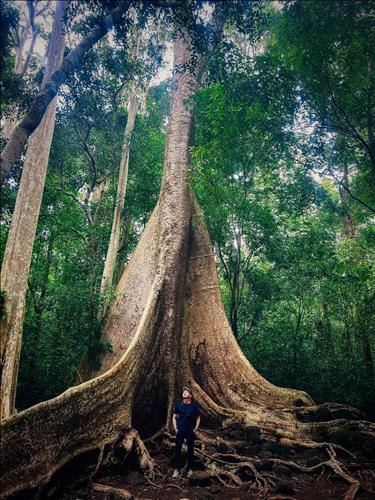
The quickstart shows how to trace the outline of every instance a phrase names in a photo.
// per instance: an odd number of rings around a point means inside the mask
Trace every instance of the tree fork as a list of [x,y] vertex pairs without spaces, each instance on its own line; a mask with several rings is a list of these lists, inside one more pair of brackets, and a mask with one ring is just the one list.
[[11,133],[8,141],[4,149],[1,154],[1,185],[11,171],[15,163],[20,157],[29,137],[36,129],[41,122],[50,103],[56,96],[61,86],[66,80],[68,76],[79,66],[84,56],[110,29],[118,24],[128,9],[131,0],[122,0],[119,5],[108,15],[101,20],[90,32],[64,59],[60,65],[43,85],[40,91],[34,98],[29,111],[21,120]]

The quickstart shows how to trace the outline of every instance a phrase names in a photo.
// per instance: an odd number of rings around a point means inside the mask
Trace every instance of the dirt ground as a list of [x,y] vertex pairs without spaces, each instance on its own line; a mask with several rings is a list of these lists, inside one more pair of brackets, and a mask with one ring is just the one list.
[[[173,436],[163,437],[151,443],[145,443],[156,466],[157,473],[151,478],[143,474],[134,467],[134,457],[128,456],[124,459],[119,454],[115,460],[103,462],[96,472],[89,477],[71,479],[66,482],[62,476],[56,486],[46,492],[45,497],[60,500],[85,500],[132,498],[141,500],[236,500],[260,498],[278,500],[286,499],[313,500],[343,499],[351,486],[347,481],[333,472],[331,468],[322,463],[328,460],[327,453],[323,450],[284,447],[278,444],[261,441],[257,443],[230,438],[230,434],[217,446],[204,444],[198,439],[196,443],[196,471],[192,479],[186,478],[186,466],[181,472],[180,477],[173,481],[171,463],[174,451]],[[356,493],[356,498],[366,500],[375,499],[375,457],[364,457],[354,451],[351,455],[339,454],[339,458],[343,471],[361,482],[365,486]],[[238,455],[253,462],[255,469],[234,469]],[[221,471],[236,471],[238,483],[234,484],[227,476],[215,473],[217,464],[221,465]],[[315,464],[322,464],[313,471],[305,472],[298,470],[293,464],[310,467]],[[260,489],[255,477],[264,479],[265,488]],[[202,457],[213,457],[205,462]],[[99,491],[104,486],[105,491]],[[205,436],[210,436],[209,431]]]
[[[183,480],[178,484],[178,488],[167,483],[158,485],[158,487],[148,486],[144,486],[132,487],[125,483],[109,481],[107,484],[118,487],[126,488],[129,493],[133,494],[135,499],[144,500],[229,500],[256,499],[263,498],[271,500],[293,499],[304,500],[318,500],[343,499],[348,488],[344,483],[332,479],[314,478],[303,476],[295,476],[287,482],[294,485],[295,494],[283,494],[271,493],[265,496],[260,496],[257,492],[247,491],[242,491],[237,488],[230,488],[217,485],[219,490],[209,488],[188,486]],[[93,492],[89,486],[82,490],[71,494],[68,493],[61,497],[55,497],[66,500],[81,499],[95,500],[102,499],[117,498],[106,493]],[[370,500],[375,498],[375,496],[361,491],[357,496],[358,499]]]

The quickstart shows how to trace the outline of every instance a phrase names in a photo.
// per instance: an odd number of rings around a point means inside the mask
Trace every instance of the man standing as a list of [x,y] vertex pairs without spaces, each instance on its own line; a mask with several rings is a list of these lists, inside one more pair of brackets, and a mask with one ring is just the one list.
[[188,451],[188,471],[187,476],[189,477],[193,474],[194,446],[194,440],[195,434],[200,424],[200,412],[199,408],[192,400],[192,390],[188,387],[183,387],[182,397],[184,401],[176,403],[173,415],[173,426],[176,433],[176,447],[175,456],[173,462],[174,471],[173,474],[173,479],[177,479],[179,474],[181,449],[184,440],[186,440]]

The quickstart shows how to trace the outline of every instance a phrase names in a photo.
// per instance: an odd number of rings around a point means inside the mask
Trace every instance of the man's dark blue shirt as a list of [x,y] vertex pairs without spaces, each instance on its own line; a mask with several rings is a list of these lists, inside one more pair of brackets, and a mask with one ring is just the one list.
[[178,431],[188,432],[192,432],[195,426],[197,418],[200,413],[199,407],[193,402],[187,404],[182,401],[175,404],[174,413],[178,416],[176,417],[177,423],[177,427]]

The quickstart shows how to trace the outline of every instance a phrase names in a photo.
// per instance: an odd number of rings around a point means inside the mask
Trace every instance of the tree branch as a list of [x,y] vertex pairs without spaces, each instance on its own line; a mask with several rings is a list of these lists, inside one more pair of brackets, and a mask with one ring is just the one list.
[[329,168],[327,169],[329,173],[349,195],[351,198],[359,203],[373,213],[375,213],[375,209],[370,206],[355,196],[347,186],[345,183],[335,176],[333,172]]
[[61,188],[55,188],[55,190],[75,200],[78,205],[83,209],[90,225],[92,226],[93,225],[93,221],[92,216],[85,203],[78,198],[74,193],[66,191]]
[[119,24],[124,14],[128,9],[131,0],[122,0],[118,6],[111,13],[101,20],[79,44],[64,59],[62,63],[49,79],[42,87],[40,91],[35,97],[28,112],[13,131],[1,155],[1,184],[10,173],[13,166],[20,157],[29,137],[39,125],[43,118],[49,104],[57,94],[61,86],[66,80],[69,75],[79,66],[85,54],[114,26]]

